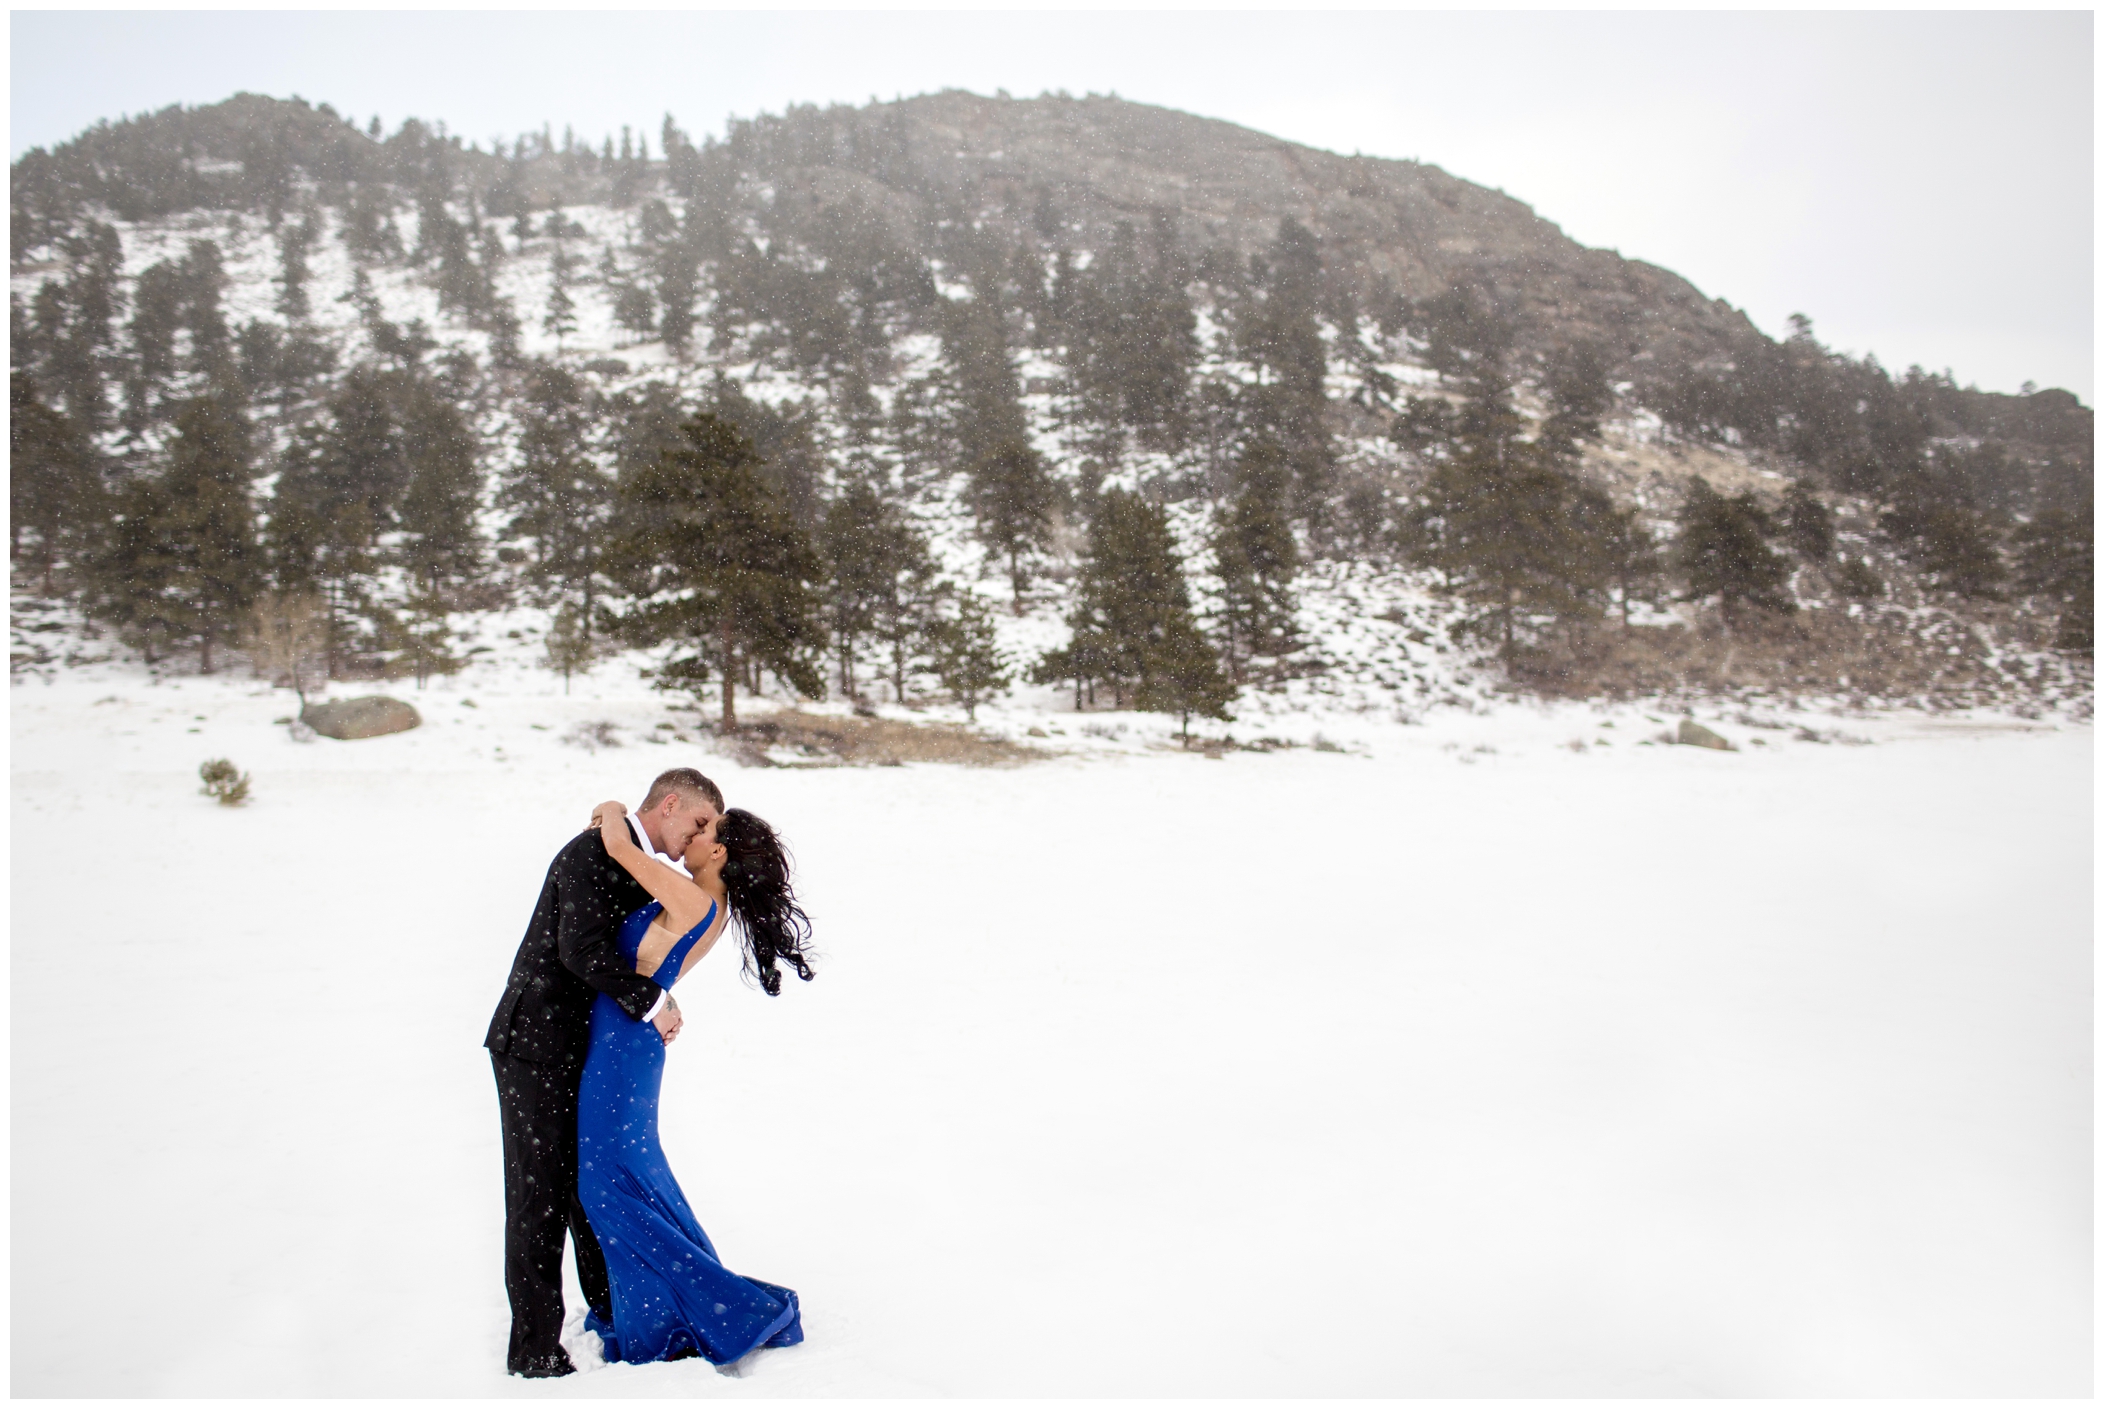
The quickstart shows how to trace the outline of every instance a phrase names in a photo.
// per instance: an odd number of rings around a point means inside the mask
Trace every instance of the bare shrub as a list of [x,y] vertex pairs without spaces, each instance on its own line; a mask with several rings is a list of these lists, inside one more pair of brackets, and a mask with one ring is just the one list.
[[226,759],[213,759],[202,764],[198,773],[204,785],[201,790],[204,794],[213,797],[223,806],[236,807],[244,805],[250,798],[251,778]]

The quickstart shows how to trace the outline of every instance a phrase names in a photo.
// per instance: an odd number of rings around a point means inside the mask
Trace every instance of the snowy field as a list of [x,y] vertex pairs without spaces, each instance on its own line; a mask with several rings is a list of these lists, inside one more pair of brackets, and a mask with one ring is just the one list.
[[[13,1391],[16,1395],[1730,1395],[2085,1395],[2091,1390],[2091,730],[2086,726],[1893,718],[1847,721],[1867,747],[1775,739],[1731,754],[1636,744],[1659,727],[1637,711],[1513,706],[1373,729],[1339,751],[1203,756],[1112,745],[1018,768],[745,769],[693,746],[641,743],[665,708],[646,692],[462,679],[414,693],[427,726],[387,740],[295,743],[271,723],[291,702],[243,678],[159,683],[111,668],[12,689]],[[686,981],[663,1115],[669,1158],[729,1266],[799,1290],[809,1339],[730,1381],[699,1363],[593,1369],[561,1383],[506,1381],[497,1110],[481,1036],[550,856],[604,797],[636,802],[652,773],[697,762],[792,841],[822,955],[819,980],[772,1001],[740,983],[727,948]],[[255,775],[256,801],[230,812],[197,795],[197,763],[224,754]],[[582,718],[621,719],[629,745],[590,753],[558,742]]]

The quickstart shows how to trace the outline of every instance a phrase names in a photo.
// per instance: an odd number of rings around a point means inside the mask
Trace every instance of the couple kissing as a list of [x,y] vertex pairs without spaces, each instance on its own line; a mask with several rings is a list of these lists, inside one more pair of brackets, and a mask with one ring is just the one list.
[[567,1375],[576,1369],[563,1345],[562,1246],[567,1231],[589,1312],[584,1325],[601,1338],[605,1360],[638,1363],[698,1356],[733,1374],[758,1349],[798,1344],[804,1338],[794,1291],[728,1271],[688,1205],[659,1143],[658,1106],[666,1056],[684,1021],[670,988],[711,950],[734,920],[742,936],[745,968],[770,996],[779,995],[784,964],[808,982],[810,924],[792,890],[786,851],[770,824],[742,809],[726,809],[718,785],[696,770],[676,767],[655,778],[637,812],[606,802],[554,859],[486,1037],[500,1098],[505,1184],[505,1282],[513,1316],[506,1369],[527,1378]]

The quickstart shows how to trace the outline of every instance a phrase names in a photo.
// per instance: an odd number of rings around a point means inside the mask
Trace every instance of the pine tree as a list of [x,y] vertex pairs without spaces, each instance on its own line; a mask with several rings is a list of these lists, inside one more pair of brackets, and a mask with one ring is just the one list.
[[1182,741],[1188,748],[1192,715],[1224,720],[1231,718],[1228,709],[1234,698],[1234,687],[1221,672],[1215,653],[1187,614],[1171,619],[1151,652],[1150,673],[1139,681],[1134,694],[1135,708],[1179,715]]
[[278,238],[280,254],[279,294],[276,305],[278,312],[294,323],[304,321],[309,315],[309,301],[306,289],[309,274],[307,255],[314,236],[314,216],[310,216],[295,224],[288,222],[279,229]]
[[941,586],[927,540],[895,506],[887,505],[887,516],[874,546],[883,563],[871,614],[871,631],[886,651],[895,703],[905,703],[908,680],[936,619]]
[[1600,440],[1601,418],[1614,404],[1615,398],[1604,353],[1589,343],[1566,349],[1552,360],[1543,379],[1543,389],[1550,406],[1537,438],[1550,455],[1562,464],[1578,460],[1583,444]]
[[2000,554],[1994,527],[1970,502],[1962,487],[1945,477],[1919,473],[1901,481],[1891,508],[1880,517],[1879,530],[1942,589],[1968,599],[1996,599],[2008,578],[2008,569]]
[[1782,591],[1788,576],[1787,562],[1767,545],[1775,526],[1749,492],[1729,499],[1718,494],[1699,476],[1691,485],[1675,556],[1687,583],[1686,600],[1698,601],[1716,596],[1728,631],[1736,629],[1747,606],[1774,611],[1787,611],[1791,605]]
[[878,605],[884,598],[891,576],[888,547],[891,512],[872,483],[865,479],[852,482],[828,507],[817,539],[826,572],[826,611],[837,661],[839,686],[845,698],[860,699],[855,674],[857,643],[875,627]]
[[575,333],[577,325],[574,301],[569,292],[573,260],[558,238],[552,249],[549,298],[542,322],[543,331],[557,339],[559,353],[567,337]]
[[614,309],[616,323],[627,330],[637,342],[647,340],[655,330],[655,301],[647,290],[636,285],[623,283],[617,286]]
[[[950,468],[967,472],[967,500],[974,513],[980,540],[1007,565],[1014,613],[1020,614],[1031,559],[1048,544],[1056,489],[1030,442],[1015,369],[1009,357],[1003,312],[998,303],[998,279],[988,279],[976,298],[946,306],[942,312],[945,375],[943,405],[931,438]],[[904,413],[908,398],[901,397],[894,413]]]
[[149,665],[182,638],[183,625],[173,586],[180,567],[178,548],[166,532],[175,505],[161,475],[140,475],[126,482],[113,497],[111,519],[86,566],[84,604],[89,616],[113,626],[124,640],[140,649]]
[[126,410],[125,425],[135,434],[145,429],[154,415],[154,403],[176,372],[176,338],[182,327],[185,292],[182,273],[177,265],[161,260],[142,271],[136,283],[130,327],[134,356],[125,386]]
[[1519,438],[1525,425],[1511,404],[1509,382],[1488,359],[1470,371],[1470,395],[1453,417],[1453,436],[1405,517],[1401,536],[1414,558],[1442,572],[1449,587],[1483,608],[1470,626],[1495,632],[1507,653],[1516,648],[1523,618],[1544,612],[1568,621],[1588,613],[1607,576],[1606,545],[1612,531],[1610,505],[1585,493],[1556,463],[1547,446]]
[[713,672],[722,685],[722,729],[736,731],[735,683],[748,669],[766,668],[810,698],[824,694],[824,681],[810,658],[825,643],[817,584],[822,570],[810,540],[760,474],[752,441],[715,414],[701,413],[684,426],[685,446],[664,451],[656,463],[623,476],[618,488],[620,515],[613,555],[636,586],[636,604],[624,622],[631,639],[646,647],[672,641],[686,650],[659,670],[660,686],[698,689]]
[[432,676],[454,674],[464,662],[452,652],[454,633],[448,620],[449,603],[435,591],[421,590],[409,593],[398,612],[386,612],[382,637],[384,647],[394,658],[394,667],[413,676],[420,691]]
[[421,593],[437,597],[449,586],[477,577],[481,564],[481,542],[475,521],[482,478],[477,461],[477,446],[460,413],[429,385],[419,382],[406,386],[399,415],[401,442],[407,472],[394,517],[401,536],[396,555]]
[[1282,221],[1277,239],[1261,259],[1253,260],[1253,282],[1261,292],[1261,300],[1246,302],[1236,320],[1236,341],[1241,354],[1261,367],[1261,382],[1246,395],[1246,414],[1252,431],[1279,445],[1293,474],[1294,513],[1313,528],[1324,527],[1336,456],[1327,426],[1327,353],[1319,326],[1322,266],[1318,242],[1312,233],[1290,217]]
[[2056,507],[2041,511],[2016,533],[2016,582],[2021,589],[2060,605],[2055,645],[2059,649],[2087,653],[2093,650],[2094,571],[2094,516],[2087,506],[2075,509]]
[[[101,489],[74,428],[62,415],[43,404],[31,376],[18,371],[11,374],[10,431],[11,546],[13,559],[26,562],[41,574],[45,594],[52,592],[55,565],[88,537],[103,508]],[[32,543],[25,549],[24,530],[32,535]]]
[[1022,595],[1028,581],[1028,561],[1049,544],[1053,508],[1056,502],[1055,488],[1039,456],[1024,439],[1018,438],[988,446],[972,466],[968,496],[982,540],[1000,557],[1006,559],[1014,615],[1023,614]]
[[987,697],[1007,688],[1013,677],[1006,654],[999,649],[993,620],[985,604],[971,593],[962,593],[955,614],[938,619],[933,626],[930,643],[933,667],[940,682],[967,711],[968,720],[976,721],[976,706]]
[[[594,649],[595,602],[605,573],[604,554],[614,495],[614,478],[596,462],[589,448],[591,416],[587,389],[569,372],[547,363],[534,367],[526,383],[518,459],[502,476],[496,506],[508,515],[506,534],[532,544],[526,575],[542,604],[556,604],[560,622],[565,611],[577,642],[575,658],[589,659]],[[558,654],[551,636],[551,661]]]
[[663,308],[657,323],[665,344],[675,355],[684,358],[689,351],[694,324],[693,306],[698,293],[698,267],[705,238],[706,214],[698,203],[689,203],[677,238],[669,239],[659,245],[654,259],[658,299]]
[[327,674],[340,676],[353,646],[352,621],[369,603],[380,535],[390,529],[411,473],[396,405],[401,396],[402,374],[355,366],[347,373],[328,402],[326,421],[303,432],[284,455],[263,540],[273,582],[280,591],[317,594],[325,605]]
[[236,640],[262,582],[262,559],[258,544],[250,481],[252,453],[249,427],[239,412],[222,397],[208,396],[192,402],[178,417],[170,465],[163,478],[159,522],[151,527],[169,563],[166,611],[171,633],[177,639],[199,642],[202,673],[212,673],[214,643]]
[[[1179,449],[1189,435],[1189,378],[1198,355],[1195,314],[1185,287],[1185,272],[1171,221],[1156,219],[1150,251],[1143,253],[1132,225],[1120,222],[1110,246],[1080,275],[1064,262],[1056,275],[1060,282],[1058,328],[1066,343],[1066,359],[1085,414],[1104,429],[1103,453],[1115,456],[1120,433],[1129,427],[1150,447]],[[1027,283],[1017,284],[1022,295],[1043,305],[1035,321],[1054,322],[1052,302],[1044,296],[1033,259]]]
[[229,282],[217,244],[207,240],[193,241],[180,269],[183,299],[183,320],[191,335],[192,364],[197,373],[213,385],[231,386],[236,377],[231,333],[223,314],[222,299]]
[[1834,544],[1833,515],[1802,479],[1792,483],[1784,498],[1780,520],[1781,537],[1783,542],[1811,564],[1823,564],[1831,557]]
[[1052,668],[1101,672],[1093,677],[1111,685],[1121,709],[1129,696],[1135,707],[1181,714],[1187,738],[1190,713],[1223,718],[1232,690],[1220,674],[1217,660],[1193,618],[1188,587],[1165,510],[1125,491],[1113,489],[1100,497],[1091,520],[1088,549],[1069,623],[1075,635],[1065,658]]
[[1655,602],[1665,567],[1665,559],[1650,531],[1642,523],[1635,508],[1610,510],[1611,516],[1603,526],[1600,542],[1605,572],[1614,587],[1616,600],[1625,630],[1631,623],[1631,608],[1636,601]]
[[1251,655],[1284,655],[1292,646],[1295,606],[1290,586],[1298,567],[1298,552],[1286,511],[1289,476],[1282,451],[1270,441],[1259,441],[1246,452],[1237,468],[1240,490],[1220,515],[1211,541],[1220,591],[1218,619],[1229,674],[1238,685]]

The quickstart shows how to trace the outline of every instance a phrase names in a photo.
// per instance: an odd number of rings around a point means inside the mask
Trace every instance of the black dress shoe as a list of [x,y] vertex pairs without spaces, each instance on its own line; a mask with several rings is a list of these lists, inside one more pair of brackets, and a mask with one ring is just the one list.
[[549,1378],[565,1376],[575,1373],[575,1367],[565,1351],[558,1350],[549,1354],[532,1357],[508,1368],[510,1374],[526,1378]]

